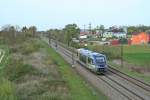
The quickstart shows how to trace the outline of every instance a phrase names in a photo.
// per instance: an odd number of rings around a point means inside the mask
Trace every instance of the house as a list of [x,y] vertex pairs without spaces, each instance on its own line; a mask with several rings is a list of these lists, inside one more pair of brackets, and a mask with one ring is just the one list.
[[123,32],[114,32],[113,35],[114,37],[121,38],[126,38],[127,37],[127,33]]
[[136,34],[134,34],[132,35],[131,40],[131,44],[134,45],[144,44],[148,44],[149,40],[149,35],[147,33],[143,32]]
[[119,38],[126,38],[127,37],[127,33],[123,32],[104,32],[103,35],[104,38],[110,38],[114,37]]
[[87,39],[88,35],[89,35],[89,31],[84,29],[85,30],[82,29],[80,30],[79,39],[83,40],[81,39]]
[[113,36],[113,32],[104,32],[103,35],[104,38],[112,38]]
[[103,33],[103,37],[106,38],[114,38],[112,37],[121,38],[126,38],[127,36],[127,28],[126,27],[122,27],[118,28],[115,26],[116,27],[111,27]]

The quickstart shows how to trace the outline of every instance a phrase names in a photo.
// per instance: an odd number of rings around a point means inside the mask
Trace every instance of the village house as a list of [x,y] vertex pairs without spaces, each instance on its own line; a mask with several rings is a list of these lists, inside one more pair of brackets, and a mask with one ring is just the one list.
[[107,30],[103,33],[103,37],[106,38],[114,38],[112,37],[119,38],[126,38],[127,36],[127,28],[125,27],[121,28],[121,29],[116,27],[112,27],[114,28],[111,28]]
[[89,31],[85,29],[82,29],[80,30],[79,39],[83,40],[81,39],[87,39],[88,35],[89,35]]

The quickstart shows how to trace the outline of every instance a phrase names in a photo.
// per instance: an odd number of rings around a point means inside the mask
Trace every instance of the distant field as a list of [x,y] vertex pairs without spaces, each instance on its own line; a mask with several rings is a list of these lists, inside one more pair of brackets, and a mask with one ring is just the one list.
[[150,45],[131,45],[131,46],[129,45],[125,45],[124,48],[124,53],[150,53]]
[[124,52],[124,60],[126,60],[128,62],[133,63],[139,65],[150,66],[150,45],[141,45],[137,46],[124,46],[124,50],[123,48]]

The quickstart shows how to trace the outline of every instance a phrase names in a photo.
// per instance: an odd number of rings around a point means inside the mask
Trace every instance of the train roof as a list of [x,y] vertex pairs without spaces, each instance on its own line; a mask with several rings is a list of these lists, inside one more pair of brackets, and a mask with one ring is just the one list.
[[82,48],[78,49],[78,52],[83,55],[90,57],[97,56],[105,56],[105,55],[95,52]]

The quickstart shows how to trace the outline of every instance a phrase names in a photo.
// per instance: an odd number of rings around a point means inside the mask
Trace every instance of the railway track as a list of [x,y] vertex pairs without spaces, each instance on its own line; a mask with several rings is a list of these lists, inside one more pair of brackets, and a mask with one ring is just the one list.
[[150,85],[146,83],[144,83],[144,82],[130,76],[122,72],[121,72],[118,70],[114,68],[109,65],[109,69],[108,70],[114,74],[119,75],[117,76],[121,77],[126,80],[129,81],[134,84],[138,86],[148,92],[150,92]]
[[[127,99],[125,100],[150,100],[150,85],[143,82],[134,78],[123,73],[115,69],[110,66],[109,65],[108,73],[105,74],[107,75],[101,75],[103,76],[97,75],[95,74],[96,77],[100,80],[101,80],[110,87],[112,88],[125,98]],[[75,54],[71,52],[63,47],[59,45],[57,49],[63,54],[67,57],[68,57],[68,60],[70,60],[71,65],[73,61],[72,61],[74,57],[74,60],[76,60],[76,58]],[[130,85],[134,87],[132,87],[128,86]],[[87,71],[89,71],[88,69]],[[125,83],[127,84],[124,84]]]

